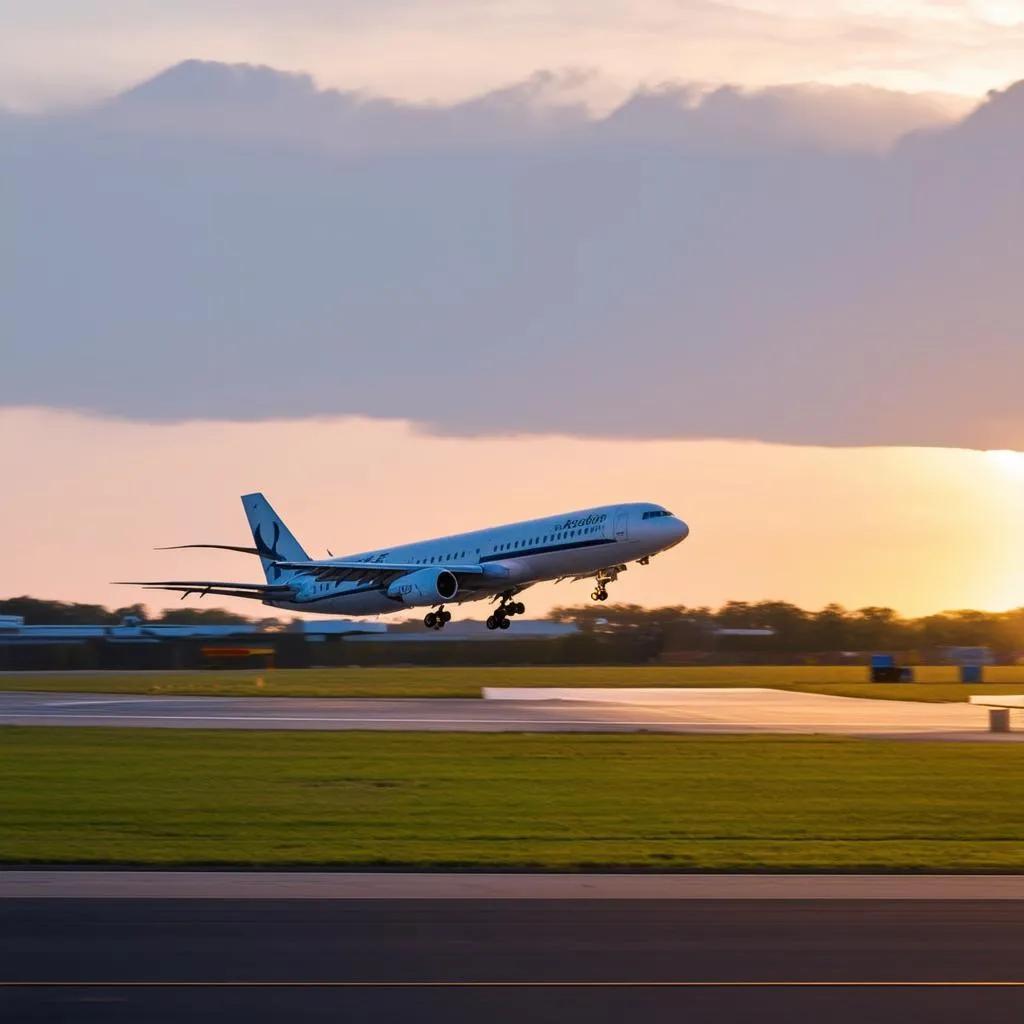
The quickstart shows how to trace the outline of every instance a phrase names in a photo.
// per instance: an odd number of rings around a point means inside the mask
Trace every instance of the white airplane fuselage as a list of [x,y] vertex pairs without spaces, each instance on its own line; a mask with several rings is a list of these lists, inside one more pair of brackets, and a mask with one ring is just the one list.
[[[648,558],[681,542],[689,533],[686,523],[656,504],[632,503],[600,507],[340,557],[336,561],[373,563],[403,562],[439,569],[469,563],[480,565],[484,571],[447,602],[451,604],[487,599],[506,591],[514,592],[536,583],[558,579],[593,576],[605,569],[624,568],[626,563]],[[396,600],[393,588],[364,583],[290,580],[300,586],[292,600],[267,599],[264,604],[285,610],[354,616],[366,616],[396,612],[422,602]],[[330,566],[331,558],[321,564]]]

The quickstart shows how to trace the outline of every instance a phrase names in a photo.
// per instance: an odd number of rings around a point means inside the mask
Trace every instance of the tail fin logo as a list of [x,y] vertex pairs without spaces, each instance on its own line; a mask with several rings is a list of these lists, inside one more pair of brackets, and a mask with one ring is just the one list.
[[[263,538],[260,525],[256,525],[253,530],[253,536],[256,549],[261,557],[275,563],[286,560],[276,549],[280,540],[281,524],[274,519],[273,524],[273,540],[269,546]],[[282,570],[275,565],[268,566],[268,572],[272,574],[274,579],[280,578]]]

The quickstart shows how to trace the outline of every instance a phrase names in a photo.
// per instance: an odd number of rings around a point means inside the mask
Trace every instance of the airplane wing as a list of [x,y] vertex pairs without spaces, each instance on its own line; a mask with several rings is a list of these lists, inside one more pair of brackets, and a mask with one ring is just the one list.
[[445,569],[457,576],[484,575],[484,568],[477,564],[454,564],[436,563],[432,566],[419,563],[382,562],[366,562],[331,559],[294,562],[283,561],[274,563],[277,568],[288,571],[294,571],[309,575],[318,581],[388,583],[401,576],[427,568]]
[[116,581],[114,585],[125,585],[136,586],[146,589],[158,589],[182,593],[182,599],[191,594],[197,594],[201,597],[210,594],[220,596],[246,598],[257,600],[285,600],[294,595],[294,587],[283,585],[206,581],[173,581]]
[[[311,561],[298,562],[274,562],[274,566],[282,570],[298,572],[318,581],[388,584],[406,574],[431,567],[418,563],[380,562],[371,563],[339,560]],[[286,600],[295,595],[296,587],[288,583],[268,584],[204,581],[170,580],[166,581],[117,581],[117,585],[127,585],[157,590],[180,592],[183,598],[191,594],[247,598],[257,600]],[[451,564],[437,563],[432,567],[447,570],[460,577],[485,575],[484,567],[476,564]]]
[[[279,561],[272,564],[281,570],[301,572],[321,582],[365,582],[388,583],[402,575],[430,567],[421,563],[378,562],[332,559],[324,560],[294,561]],[[202,543],[161,547],[156,550],[205,549],[224,550],[256,555],[261,553],[256,547]],[[458,576],[486,575],[484,568],[477,564],[455,564],[435,563],[435,567],[445,569]]]

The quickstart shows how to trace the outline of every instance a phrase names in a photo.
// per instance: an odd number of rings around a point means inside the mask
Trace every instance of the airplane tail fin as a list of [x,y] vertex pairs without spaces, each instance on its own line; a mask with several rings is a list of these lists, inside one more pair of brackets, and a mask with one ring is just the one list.
[[308,555],[262,494],[257,492],[241,496],[241,500],[252,532],[255,546],[259,554],[267,582],[272,583],[280,582],[283,575],[290,575],[276,566],[274,562],[287,561],[308,561]]

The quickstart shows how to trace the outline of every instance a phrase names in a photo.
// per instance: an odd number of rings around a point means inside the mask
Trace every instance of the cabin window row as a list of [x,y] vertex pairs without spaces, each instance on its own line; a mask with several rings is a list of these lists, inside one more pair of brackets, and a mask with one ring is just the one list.
[[[601,528],[596,526],[536,536],[527,540],[511,542],[496,545],[491,549],[494,553],[524,549],[540,545],[593,534],[600,532]],[[430,557],[417,560],[417,564],[427,565],[466,559],[467,551],[460,551],[455,553]],[[478,557],[481,552],[477,549]]]
[[493,549],[495,553],[533,547],[539,544],[545,544],[592,534],[599,532],[600,528],[595,526],[538,536],[527,540],[511,542],[495,545]]
[[[432,556],[428,558],[417,559],[417,564],[432,564],[458,560],[464,560],[467,554],[466,550],[444,555]],[[479,548],[476,553],[479,555]]]

